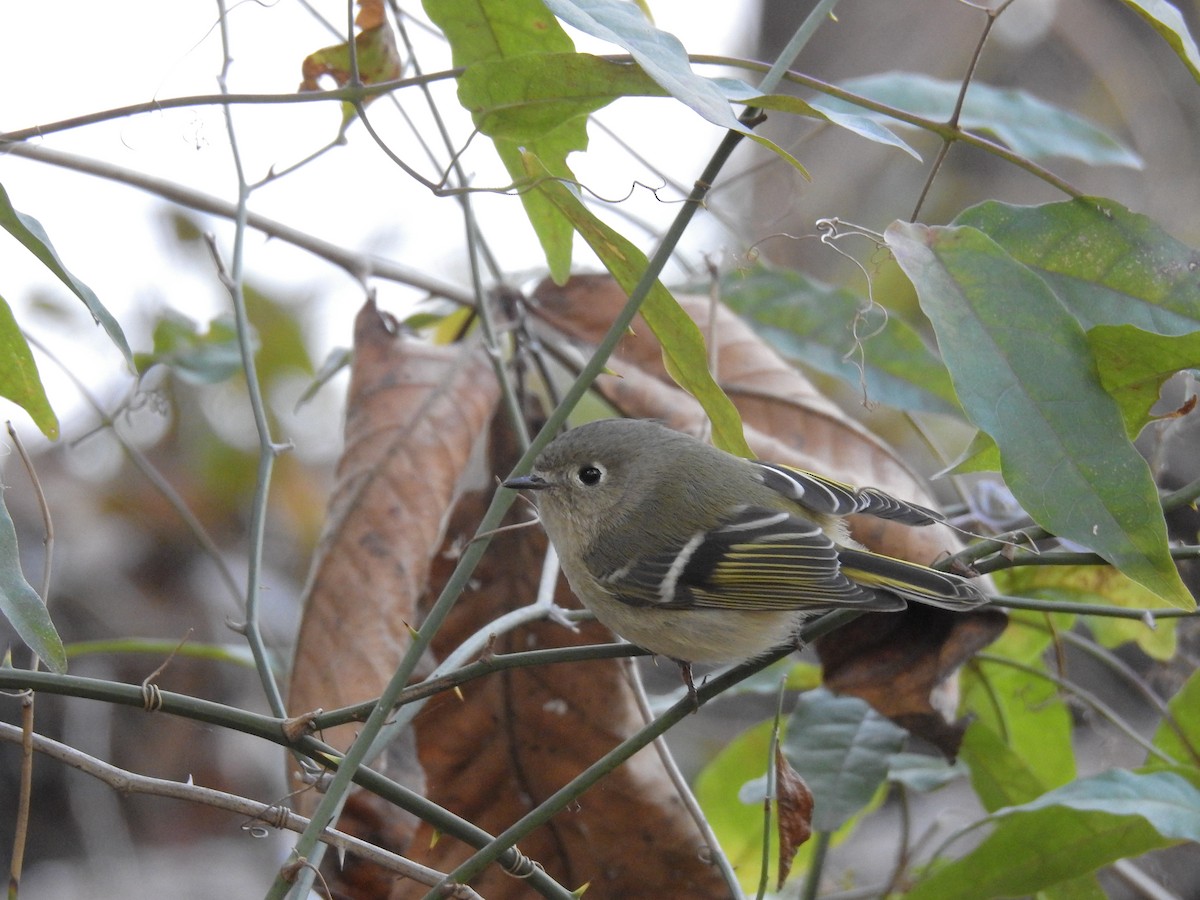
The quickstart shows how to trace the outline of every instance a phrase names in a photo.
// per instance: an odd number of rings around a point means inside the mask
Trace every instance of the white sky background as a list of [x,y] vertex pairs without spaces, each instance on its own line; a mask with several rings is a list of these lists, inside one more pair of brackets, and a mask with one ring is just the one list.
[[[0,100],[0,130],[16,129],[147,100],[216,92],[222,56],[216,2],[127,2],[104,4],[68,0],[57,4],[6,4],[0,14],[0,58],[5,58],[10,84]],[[42,163],[0,155],[0,179],[16,208],[42,222],[66,266],[93,289],[122,325],[134,351],[149,350],[153,311],[168,306],[202,322],[229,310],[229,300],[206,261],[180,257],[163,229],[165,202],[141,191]],[[374,252],[447,281],[468,285],[461,215],[453,199],[437,199],[387,160],[359,123],[350,127],[348,145],[251,194],[251,210],[355,250]],[[233,201],[236,187],[222,110],[210,107],[150,113],[46,136],[43,144],[157,176]],[[124,383],[120,356],[74,296],[7,234],[0,234],[0,294],[10,303],[20,324],[66,359],[91,385]],[[265,3],[231,3],[229,22],[234,54],[228,89],[240,93],[294,92],[305,55],[337,41],[306,9],[291,0]],[[318,364],[332,347],[349,345],[352,317],[364,298],[362,288],[340,268],[250,230],[245,246],[247,279],[277,294],[314,299],[310,346]],[[670,100],[619,101],[602,115],[607,124],[633,137],[637,150],[688,186],[722,137],[721,131]],[[337,103],[234,107],[237,137],[250,182],[302,158],[332,139],[341,117]],[[756,1],[658,0],[652,4],[658,26],[678,35],[691,52],[730,53],[750,41],[757,19]],[[476,195],[477,212],[505,271],[541,278],[545,261],[515,197]],[[636,180],[655,185],[660,182],[592,126],[590,153],[571,157],[580,180],[605,197],[622,198]],[[421,151],[407,142],[396,110],[383,98],[370,108],[372,119],[400,156],[430,177],[435,171]],[[81,408],[76,392],[50,362],[37,355],[42,377],[70,439],[72,414]],[[486,140],[478,137],[466,161],[478,184],[505,184],[508,180]],[[678,208],[637,189],[623,207],[663,228]],[[727,237],[702,215],[684,242],[692,252],[723,252]],[[426,73],[450,66],[446,47],[411,27]],[[453,81],[438,86],[457,138],[470,133],[469,121],[453,99]],[[378,281],[381,303],[400,312],[420,294]],[[0,398],[0,411],[35,445],[37,431],[20,409]],[[233,226],[219,218],[203,217],[203,227],[216,233],[228,260]],[[344,30],[346,4],[316,1],[316,8]],[[654,242],[629,223],[609,219],[648,252]],[[578,48],[606,54],[620,49],[575,34]],[[399,96],[416,115],[423,107],[420,95],[410,89]],[[584,250],[577,252],[577,266],[597,268]],[[309,420],[328,433],[329,419],[317,412]],[[48,297],[59,312],[46,311]]]

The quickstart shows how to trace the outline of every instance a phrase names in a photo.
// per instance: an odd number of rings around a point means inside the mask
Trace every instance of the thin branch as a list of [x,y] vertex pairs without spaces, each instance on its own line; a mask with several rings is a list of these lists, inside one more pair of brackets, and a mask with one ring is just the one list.
[[1101,646],[1097,642],[1070,630],[1060,633],[1059,638],[1091,656],[1102,663],[1111,671],[1121,676],[1160,716],[1162,721],[1171,729],[1190,756],[1193,765],[1200,765],[1200,749],[1195,746],[1187,733],[1182,727],[1166,702],[1127,664],[1113,653]]
[[993,595],[989,597],[989,604],[1002,608],[1021,609],[1047,613],[1062,613],[1142,620],[1152,627],[1155,620],[1161,618],[1192,618],[1200,616],[1200,611],[1176,608],[1142,609],[1100,604],[1079,603],[1070,601],[1043,601],[1007,595]]
[[[960,118],[968,88],[974,76],[985,45],[999,14],[1008,5],[1007,1],[999,10],[994,11],[990,9],[985,10],[985,24],[965,73],[951,114],[946,124],[953,128],[958,129]],[[931,187],[947,156],[953,141],[952,137],[946,136],[932,165],[909,220],[915,222]]]
[[[245,595],[245,621],[238,629],[247,640],[270,708],[277,717],[284,718],[286,711],[281,692],[268,657],[260,626],[259,615],[262,563],[270,487],[275,457],[287,447],[272,440],[255,360],[255,348],[244,295],[244,254],[250,189],[244,172],[231,105],[223,107],[229,144],[235,168],[237,189],[232,260],[228,274],[224,272],[214,238],[208,239],[221,279],[229,291],[235,318],[235,331],[245,378],[248,397],[259,441],[259,455],[254,496],[251,505],[247,573]],[[227,79],[232,60],[225,0],[217,0],[223,60],[218,82],[221,92],[227,94]]]
[[[664,736],[659,735],[652,743],[656,754],[681,803],[702,837],[710,855],[711,860],[720,872],[733,899],[739,900],[743,895],[736,873],[728,857],[723,851],[718,838],[676,762]],[[648,724],[653,721],[653,715],[639,666],[631,659],[623,668],[644,724]]]
[[171,109],[210,106],[259,105],[271,105],[305,103],[324,103],[337,101],[353,103],[383,95],[392,91],[459,77],[465,70],[457,68],[421,76],[319,91],[263,94],[222,93],[158,99],[0,133],[0,153],[6,152],[20,142],[48,136],[52,134],[119,119]]
[[[180,800],[230,812],[247,817],[241,828],[253,836],[262,836],[269,827],[298,831],[307,826],[309,820],[277,804],[269,804],[219,790],[144,775],[119,768],[62,743],[34,733],[31,746],[38,752],[99,780],[114,790],[124,794],[139,794]],[[330,828],[325,830],[321,840],[342,851],[352,853],[385,869],[424,884],[436,884],[443,874],[355,837]],[[0,741],[19,744],[23,739],[21,729],[7,723],[0,723]],[[480,896],[468,888],[469,893],[461,896],[475,898]]]
[[[355,252],[254,212],[246,215],[246,225],[269,236],[301,248],[341,268],[357,281],[364,284],[372,277],[407,285],[465,306],[472,304],[472,294],[459,286],[441,281],[423,272],[377,256]],[[0,148],[0,154],[6,153],[89,174],[139,189],[181,206],[232,220],[237,214],[237,205],[181,185],[175,182],[101,161],[54,149],[27,144],[14,144]]]
[[[344,758],[339,751],[308,734],[290,736],[289,729],[293,722],[182,694],[161,690],[156,693],[154,711],[216,726],[229,728],[303,754],[323,768],[337,769]],[[354,783],[431,825],[435,831],[454,837],[470,846],[483,847],[495,839],[491,834],[404,786],[366,767],[358,767],[354,773]],[[0,667],[0,690],[24,690],[90,699],[146,710],[146,699],[141,686],[83,677]],[[527,883],[544,895],[568,900],[570,893],[538,869],[528,874]],[[521,865],[525,858],[512,850],[500,860],[508,871]]]

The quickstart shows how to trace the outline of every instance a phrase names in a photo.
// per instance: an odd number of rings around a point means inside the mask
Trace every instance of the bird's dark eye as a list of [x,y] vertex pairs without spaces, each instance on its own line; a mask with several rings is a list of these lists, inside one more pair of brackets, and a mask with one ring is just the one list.
[[594,486],[602,480],[604,474],[603,469],[595,465],[588,465],[581,467],[578,471],[577,476],[580,482],[586,486]]

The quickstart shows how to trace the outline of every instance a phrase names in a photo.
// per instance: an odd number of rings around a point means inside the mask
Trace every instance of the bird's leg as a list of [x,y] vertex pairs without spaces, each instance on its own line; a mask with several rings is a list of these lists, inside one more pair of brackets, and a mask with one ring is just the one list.
[[690,662],[684,660],[672,659],[680,668],[681,676],[687,688],[687,693],[692,705],[694,713],[699,711],[700,706],[693,677],[692,667]]

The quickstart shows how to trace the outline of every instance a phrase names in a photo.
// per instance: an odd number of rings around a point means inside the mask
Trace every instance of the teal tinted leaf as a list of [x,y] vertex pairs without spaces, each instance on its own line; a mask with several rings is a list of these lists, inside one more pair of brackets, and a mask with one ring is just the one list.
[[1101,381],[1106,391],[1117,401],[1129,438],[1135,438],[1146,424],[1154,419],[1150,412],[1158,400],[1161,388],[1167,379],[1183,369],[1200,368],[1200,331],[1184,335],[1160,335],[1147,332],[1130,325],[1105,326],[1099,325],[1088,331],[1087,338],[1096,359]]
[[[895,147],[904,151],[918,161],[922,159],[919,153],[879,121],[861,113],[847,111],[821,101],[814,100],[810,105],[819,115],[835,125],[877,143]],[[763,102],[755,104],[767,109],[774,108],[770,98],[763,98]]]
[[878,120],[866,115],[834,106],[819,100],[808,102],[790,95],[762,95],[755,88],[737,79],[713,78],[712,82],[722,91],[729,100],[748,106],[780,111],[823,120],[875,142],[901,149],[919,161],[921,157],[914,149]]
[[[670,376],[700,403],[713,425],[713,444],[736,455],[753,456],[745,440],[740,416],[732,403],[711,375],[703,336],[699,328],[664,286],[657,280],[640,308],[641,315],[662,346],[664,363]],[[649,265],[646,257],[631,243],[592,214],[572,191],[558,181],[546,179],[536,160],[527,156],[528,174],[535,179],[536,190],[552,203],[582,236],[627,294],[631,293]]]
[[0,224],[31,252],[83,302],[97,323],[101,325],[128,362],[132,366],[132,355],[122,329],[89,287],[73,275],[60,260],[46,232],[37,219],[19,212],[13,207],[5,189],[0,184]]
[[156,325],[154,331],[154,349],[152,353],[135,355],[138,373],[143,373],[156,363],[168,366],[182,379],[192,384],[211,384],[225,381],[242,371],[242,359],[233,322],[224,316],[213,320],[205,331],[200,331],[198,324],[175,311],[167,311]]
[[51,671],[61,674],[66,672],[67,664],[65,650],[41,598],[25,579],[21,567],[15,526],[4,501],[4,490],[0,487],[0,613],[7,619],[23,642],[30,647]]
[[1180,58],[1196,80],[1200,81],[1200,51],[1189,32],[1184,17],[1176,6],[1164,0],[1123,0],[1124,4],[1136,12],[1151,25],[1172,48]]
[[[454,66],[468,68],[481,61],[511,58],[527,54],[573,53],[573,42],[540,0],[424,0],[424,7],[433,22],[441,28],[450,44]],[[569,178],[566,158],[572,152],[585,150],[587,146],[586,120],[577,114],[568,114],[558,127],[544,129],[538,138],[521,141],[500,137],[493,137],[494,145],[511,178],[518,184],[526,183],[521,149],[536,156],[551,177]],[[570,274],[573,227],[539,191],[521,190],[519,195],[527,217],[545,253],[551,274],[557,282],[563,283]]]
[[1102,387],[1082,328],[1040,277],[1010,257],[998,244],[976,229],[894,223],[886,232],[886,241],[915,287],[923,309],[932,322],[958,396],[970,419],[998,443],[1005,480],[1022,507],[1051,532],[1090,548],[1174,607],[1195,609],[1195,601],[1182,582],[1167,547],[1166,526],[1149,468],[1127,437],[1117,405]]
[[989,817],[995,828],[974,851],[938,869],[906,895],[910,900],[945,898],[964,900],[1024,895],[1088,873],[1113,862],[1184,841],[1200,841],[1200,791],[1171,771],[1142,774],[1116,770],[1070,783],[1025,804],[998,810]]
[[[998,88],[973,80],[967,91],[959,122],[964,129],[991,134],[1019,154],[1034,159],[1057,157],[1076,159],[1092,165],[1114,165],[1141,168],[1143,164],[1140,157],[1099,127],[1072,113],[1041,100],[1022,90]],[[863,97],[935,121],[949,121],[962,86],[959,82],[938,80],[918,73],[889,72],[842,81],[837,86]],[[905,124],[885,114],[870,111],[835,98],[821,98],[821,107],[855,113],[898,126]]]
[[1129,324],[1157,334],[1187,334],[1200,329],[1200,252],[1172,238],[1156,222],[1106,199],[1090,198],[1032,207],[1016,206],[989,200],[961,213],[952,224],[972,226],[987,234],[1017,260],[1038,273],[1086,329],[1099,324]]
[[671,95],[713,124],[745,135],[781,156],[808,177],[799,162],[782,148],[743,125],[734,114],[723,91],[709,79],[699,76],[692,70],[686,49],[674,35],[657,29],[639,6],[626,0],[545,0],[545,5],[559,18],[581,31],[624,48],[650,77]]
[[0,394],[23,408],[46,437],[54,441],[59,435],[58,421],[46,395],[31,351],[6,301],[0,296]]
[[847,290],[826,285],[797,272],[759,267],[729,276],[723,283],[722,299],[779,352],[790,359],[841,379],[856,388],[863,388],[870,399],[903,409],[961,414],[950,378],[943,364],[908,324]]
[[720,89],[709,80],[698,75],[692,70],[685,47],[674,35],[657,29],[636,4],[622,0],[548,0],[546,6],[560,19],[586,33],[625,48],[646,73],[666,91],[712,123],[738,131],[746,131],[733,114],[728,100]]
[[943,757],[907,752],[900,752],[893,755],[890,761],[887,780],[904,786],[910,790],[921,792],[930,792],[961,779],[968,771],[961,758],[953,764],[947,763]]
[[893,756],[902,749],[907,732],[876,712],[860,698],[836,696],[822,688],[803,695],[787,723],[783,750],[788,760],[806,781],[814,796],[813,830],[833,831],[869,803],[886,779]]

